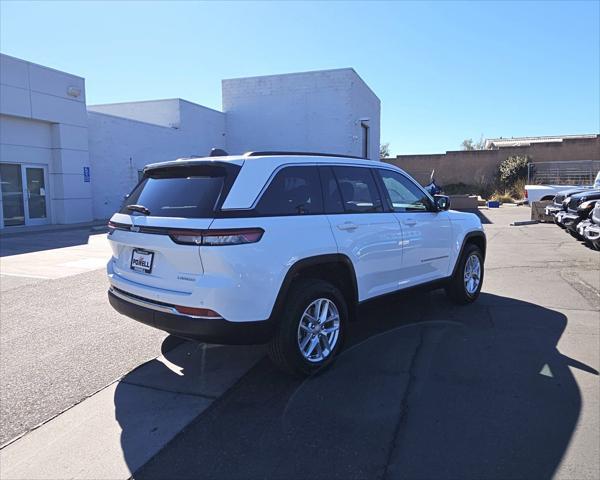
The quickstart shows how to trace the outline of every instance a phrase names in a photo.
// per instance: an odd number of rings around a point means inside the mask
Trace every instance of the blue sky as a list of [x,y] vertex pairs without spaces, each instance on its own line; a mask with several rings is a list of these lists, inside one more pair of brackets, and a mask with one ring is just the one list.
[[88,104],[179,97],[220,110],[220,79],[225,78],[353,66],[382,100],[382,142],[390,142],[392,154],[440,152],[459,148],[463,138],[590,133],[600,132],[600,2],[331,2],[264,2],[130,2],[1,2],[0,7],[0,51],[14,56],[86,77]]

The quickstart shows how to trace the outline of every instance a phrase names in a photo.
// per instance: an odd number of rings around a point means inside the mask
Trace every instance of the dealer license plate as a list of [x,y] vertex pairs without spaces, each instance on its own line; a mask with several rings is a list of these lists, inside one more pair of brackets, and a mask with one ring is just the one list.
[[152,269],[153,262],[154,252],[152,252],[140,249],[134,249],[132,254],[131,263],[131,269],[142,272],[147,273],[151,273]]

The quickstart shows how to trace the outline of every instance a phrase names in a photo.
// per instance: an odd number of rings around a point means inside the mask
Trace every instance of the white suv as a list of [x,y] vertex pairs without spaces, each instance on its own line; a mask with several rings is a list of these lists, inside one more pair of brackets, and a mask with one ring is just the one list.
[[119,313],[177,336],[210,343],[245,344],[269,342],[271,359],[287,372],[308,374],[330,362],[342,345],[348,322],[356,315],[356,306],[367,300],[418,285],[444,287],[451,298],[464,305],[477,299],[483,280],[486,239],[478,216],[449,210],[448,197],[432,197],[408,175],[392,165],[344,156],[278,152],[254,152],[243,155],[183,159],[146,166],[143,178],[110,221],[108,237],[114,254],[107,265],[110,303]]

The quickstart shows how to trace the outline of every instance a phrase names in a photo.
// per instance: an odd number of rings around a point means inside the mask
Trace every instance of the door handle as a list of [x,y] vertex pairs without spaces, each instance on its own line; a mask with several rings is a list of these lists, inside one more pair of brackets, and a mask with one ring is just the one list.
[[416,220],[412,219],[406,219],[405,221],[404,219],[404,224],[409,226],[413,226],[417,224]]
[[341,230],[355,230],[358,226],[352,222],[345,222],[337,225],[337,228]]

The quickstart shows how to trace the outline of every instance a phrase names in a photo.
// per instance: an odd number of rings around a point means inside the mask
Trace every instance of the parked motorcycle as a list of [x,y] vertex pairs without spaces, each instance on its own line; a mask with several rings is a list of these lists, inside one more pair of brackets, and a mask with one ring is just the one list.
[[442,190],[436,183],[434,177],[435,170],[432,170],[430,177],[430,183],[424,187],[432,196],[439,194],[443,191]]

